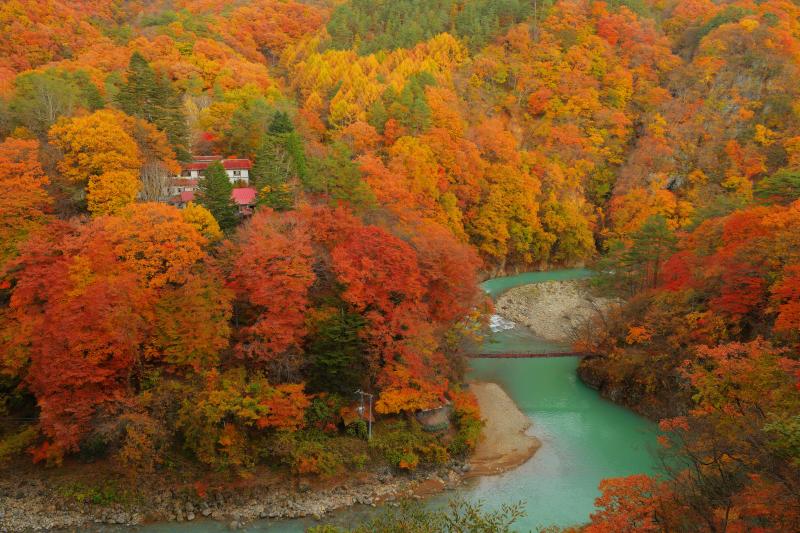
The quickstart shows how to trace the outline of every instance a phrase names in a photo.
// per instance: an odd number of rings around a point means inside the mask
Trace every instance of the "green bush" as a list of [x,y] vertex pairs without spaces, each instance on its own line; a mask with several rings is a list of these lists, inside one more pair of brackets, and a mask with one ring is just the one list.
[[116,485],[112,483],[107,483],[100,486],[92,486],[81,483],[72,483],[61,487],[58,491],[61,496],[75,500],[76,502],[107,506],[116,503],[122,503],[127,499],[127,495],[120,491]]
[[367,439],[368,435],[368,428],[366,420],[357,420],[346,427],[346,433],[351,436],[363,439]]
[[315,474],[327,477],[340,473],[344,465],[343,455],[336,443],[337,439],[329,437],[319,430],[312,429],[298,432],[280,432],[272,442],[266,453],[271,456],[279,459],[281,463],[290,467],[293,472],[300,474]]
[[447,449],[439,444],[434,436],[425,432],[416,420],[407,421],[401,420],[387,423],[376,428],[370,446],[379,453],[391,466],[408,470],[415,470],[420,463],[431,464],[440,464],[445,462],[450,458]]
[[364,470],[365,467],[369,460],[369,456],[365,453],[361,453],[353,456],[349,463],[354,470]]
[[90,463],[106,457],[110,450],[111,444],[107,436],[99,433],[91,433],[80,442],[80,450],[77,455],[80,460],[84,462]]
[[458,432],[450,443],[448,449],[452,455],[462,456],[467,454],[473,450],[481,434],[484,424],[481,420],[472,418],[464,418],[458,421]]
[[0,465],[13,456],[22,453],[24,450],[33,445],[39,432],[32,426],[26,426],[13,434],[0,438]]

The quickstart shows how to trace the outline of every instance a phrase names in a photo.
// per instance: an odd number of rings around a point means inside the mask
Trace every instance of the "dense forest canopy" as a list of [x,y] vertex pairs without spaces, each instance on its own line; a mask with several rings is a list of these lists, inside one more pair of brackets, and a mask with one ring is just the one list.
[[[80,454],[101,456],[130,471],[152,471],[177,452],[221,471],[246,472],[263,463],[324,475],[356,467],[368,451],[405,470],[465,453],[474,445],[481,424],[473,396],[462,390],[464,347],[485,320],[486,303],[476,284],[480,276],[561,266],[595,265],[600,288],[626,301],[586,331],[580,348],[599,355],[582,364],[607,388],[622,387],[626,404],[663,422],[665,448],[691,458],[691,468],[671,470],[661,477],[607,480],[589,531],[791,531],[800,528],[800,368],[800,4],[787,0],[490,1],[486,0],[239,0],[7,0],[0,10],[0,462],[22,453],[53,466]],[[164,202],[164,189],[198,154],[251,160],[255,213],[237,211],[225,167],[212,163],[194,201],[181,210]],[[404,415],[446,403],[454,404],[458,430],[443,440],[424,433]],[[386,422],[377,445],[367,448],[351,400],[355,388],[375,393],[375,410]]]

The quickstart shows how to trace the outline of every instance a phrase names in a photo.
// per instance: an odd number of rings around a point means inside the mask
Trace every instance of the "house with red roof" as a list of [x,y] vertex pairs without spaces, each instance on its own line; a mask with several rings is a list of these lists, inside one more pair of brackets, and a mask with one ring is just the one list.
[[243,216],[251,215],[256,203],[256,190],[247,186],[250,182],[250,172],[252,165],[250,159],[230,158],[225,158],[215,155],[200,155],[194,157],[193,161],[182,168],[180,175],[171,179],[166,191],[167,202],[181,208],[185,207],[190,202],[194,200],[200,180],[204,179],[205,172],[209,165],[217,161],[221,163],[234,187],[232,194],[232,198],[239,209],[239,213]]
[[244,182],[245,186],[249,184],[249,173],[252,167],[250,159],[232,158],[221,158],[221,156],[207,155],[205,156],[196,156],[192,162],[184,166],[181,173],[181,178],[197,179],[202,178],[208,166],[212,163],[218,161],[221,163],[227,174],[231,183]]
[[[231,197],[236,205],[241,216],[246,217],[253,213],[257,199],[257,192],[254,188],[248,187],[237,187],[232,190]],[[167,202],[183,210],[189,202],[195,201],[195,191],[184,191],[169,198]]]
[[257,192],[255,188],[249,187],[238,187],[233,189],[231,196],[239,210],[239,214],[243,216],[248,216],[252,214],[256,204],[257,196]]
[[252,165],[250,159],[232,158],[224,158],[214,155],[195,156],[192,162],[183,166],[180,176],[175,176],[169,180],[165,196],[169,198],[187,191],[196,191],[198,184],[198,180],[203,179],[206,170],[210,164],[217,161],[221,163],[229,179],[234,186],[246,186],[250,184],[250,172]]
[[176,177],[170,179],[166,189],[165,197],[170,198],[186,192],[193,192],[197,190],[198,184],[198,178],[190,178]]

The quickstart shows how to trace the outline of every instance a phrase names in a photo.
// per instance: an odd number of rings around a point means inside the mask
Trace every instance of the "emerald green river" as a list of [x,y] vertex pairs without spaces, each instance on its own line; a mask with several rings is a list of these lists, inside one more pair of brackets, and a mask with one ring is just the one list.
[[[527,516],[517,523],[517,531],[535,531],[538,527],[552,525],[567,526],[586,522],[594,508],[594,499],[600,494],[597,488],[601,479],[640,473],[651,473],[655,470],[656,426],[628,410],[608,402],[580,382],[575,371],[578,361],[576,357],[542,359],[480,359],[472,361],[471,379],[499,383],[534,423],[529,432],[542,440],[542,445],[533,458],[518,468],[501,475],[476,479],[458,490],[431,499],[427,505],[444,505],[448,498],[458,496],[475,501],[483,501],[488,508],[498,507],[501,503],[523,501]],[[492,323],[493,337],[481,347],[481,351],[498,353],[560,351],[569,347],[540,340],[527,329],[493,316]],[[588,270],[574,269],[520,275],[489,280],[481,285],[493,297],[514,286],[544,281],[582,278],[591,275]],[[257,521],[242,530],[250,532],[299,532],[318,522],[296,520],[273,523]],[[141,530],[155,533],[175,531],[197,533],[224,531],[224,524],[206,523],[149,525]],[[352,526],[376,510],[370,508],[347,510],[327,517],[326,522]]]

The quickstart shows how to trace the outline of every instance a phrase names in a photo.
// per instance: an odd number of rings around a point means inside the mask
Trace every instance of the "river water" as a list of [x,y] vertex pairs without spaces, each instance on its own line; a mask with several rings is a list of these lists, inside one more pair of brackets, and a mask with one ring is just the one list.
[[[531,460],[514,470],[501,475],[476,479],[460,489],[431,499],[427,505],[444,505],[447,499],[457,495],[472,501],[483,501],[487,508],[495,508],[505,502],[523,501],[527,516],[516,524],[518,531],[535,531],[538,527],[551,525],[568,526],[587,521],[599,493],[597,486],[603,478],[653,472],[655,468],[656,425],[599,397],[597,393],[582,384],[576,375],[577,357],[543,359],[481,359],[472,361],[471,379],[498,382],[533,421],[530,433],[542,440],[542,446]],[[538,339],[529,330],[494,316],[492,322],[493,338],[486,341],[480,351],[498,353],[562,351],[569,347]],[[482,286],[493,297],[514,286],[551,280],[586,278],[590,273],[582,268],[520,275],[486,281]],[[147,526],[139,530],[155,533],[169,532],[204,533],[224,531],[224,524],[203,522],[187,524],[167,524]],[[273,523],[264,521],[250,524],[244,532],[295,533],[317,523],[311,520],[295,520]],[[368,508],[346,510],[326,518],[326,522],[351,526],[376,511]]]

